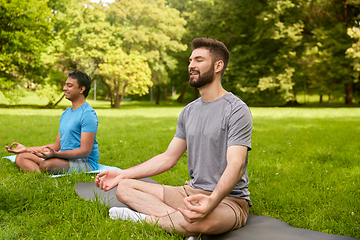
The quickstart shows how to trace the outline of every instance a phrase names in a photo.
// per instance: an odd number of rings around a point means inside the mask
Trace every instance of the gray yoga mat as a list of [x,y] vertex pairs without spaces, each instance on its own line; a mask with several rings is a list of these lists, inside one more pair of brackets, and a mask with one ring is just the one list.
[[[355,238],[344,236],[330,234],[293,227],[282,221],[271,217],[252,215],[250,214],[245,226],[239,229],[228,232],[220,235],[202,236],[202,240],[210,240],[214,239],[219,240],[356,240]],[[75,185],[75,190],[79,197],[93,201],[98,201],[110,207],[127,207],[127,205],[123,204],[115,196],[116,188],[114,188],[107,192],[105,192],[96,187],[94,182],[80,182]],[[157,183],[157,182],[149,178],[144,178],[143,181]]]

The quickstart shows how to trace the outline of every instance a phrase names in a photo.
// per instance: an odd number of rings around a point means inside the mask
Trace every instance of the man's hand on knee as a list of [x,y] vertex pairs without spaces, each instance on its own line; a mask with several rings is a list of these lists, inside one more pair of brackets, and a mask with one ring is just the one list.
[[32,151],[32,155],[33,154],[41,158],[46,159],[54,158],[55,156],[55,150],[49,146],[44,146],[41,151],[41,152],[36,151]]
[[100,173],[96,176],[95,181],[96,186],[100,188],[101,190],[108,191],[118,185],[121,180],[120,171],[116,170],[109,170],[109,169]]
[[184,198],[184,202],[185,206],[189,209],[184,209],[180,208],[178,209],[180,212],[184,217],[187,222],[192,223],[199,221],[205,218],[217,205],[218,204],[214,202],[210,196],[207,196],[203,194],[198,194],[196,195],[195,195]]

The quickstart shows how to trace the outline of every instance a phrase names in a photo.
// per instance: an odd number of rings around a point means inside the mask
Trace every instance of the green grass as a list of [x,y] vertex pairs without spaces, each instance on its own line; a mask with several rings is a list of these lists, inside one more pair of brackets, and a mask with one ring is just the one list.
[[[250,210],[252,214],[269,216],[280,219],[295,227],[360,238],[360,160],[360,127],[359,122],[360,108],[251,108],[254,124],[252,143],[253,149],[249,155],[248,171],[250,179],[249,188],[253,205]],[[144,225],[121,220],[113,221],[108,216],[108,207],[96,202],[89,202],[77,197],[73,187],[79,181],[93,181],[95,175],[73,175],[54,179],[44,175],[20,172],[11,161],[0,160],[0,239],[141,239],[183,239],[178,235],[170,235],[156,226]],[[141,162],[155,155],[165,151],[176,130],[176,120],[183,106],[169,105],[160,107],[144,103],[127,103],[120,109],[108,109],[104,102],[96,101],[99,120],[98,139],[100,150],[100,163],[125,168]],[[46,144],[55,141],[62,109],[0,108],[0,145],[4,146],[14,141],[18,141],[28,146]],[[169,171],[153,178],[158,182],[173,185],[182,185],[188,177],[185,155],[175,167]],[[3,146],[0,151],[0,156],[9,155]]]

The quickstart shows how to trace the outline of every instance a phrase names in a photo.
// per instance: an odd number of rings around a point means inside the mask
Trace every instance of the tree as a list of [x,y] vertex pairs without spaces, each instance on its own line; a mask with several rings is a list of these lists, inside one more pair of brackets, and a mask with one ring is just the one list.
[[[189,42],[196,37],[208,37],[215,38],[225,43],[230,52],[230,62],[227,70],[223,78],[223,84],[226,89],[246,98],[247,102],[264,101],[280,99],[292,100],[294,97],[292,88],[294,84],[292,79],[295,69],[297,56],[296,51],[302,40],[301,33],[303,26],[296,17],[296,6],[289,0],[276,1],[272,0],[259,0],[229,1],[224,0],[206,1],[188,1],[170,0],[171,4],[181,9],[185,9],[182,14],[187,21],[187,32],[185,39]],[[185,61],[184,65],[189,62]]]
[[99,73],[102,77],[103,81],[109,90],[111,103],[111,107],[116,108],[120,108],[121,102],[126,94],[135,94],[142,95],[148,92],[148,87],[152,86],[151,75],[151,71],[148,65],[146,57],[141,56],[138,52],[133,52],[128,55],[119,48],[115,50],[104,58],[105,62],[99,64]]
[[[179,51],[185,47],[176,41],[183,31],[181,19],[176,17],[176,12],[172,9],[166,9],[163,1],[157,1],[153,3],[148,3],[144,1],[127,0],[120,3],[113,3],[108,6],[89,2],[70,2],[71,7],[66,9],[65,13],[58,16],[62,27],[58,31],[48,54],[49,62],[65,69],[77,68],[86,71],[94,79],[98,78],[106,85],[109,91],[112,107],[119,107],[125,93],[144,94],[148,92],[148,87],[153,84],[147,77],[152,76],[158,83],[165,82],[168,69],[176,65],[176,60],[169,56],[167,52]],[[130,64],[131,68],[127,69],[123,64]],[[145,72],[135,74],[134,69]],[[124,57],[124,59],[118,59],[114,54]],[[151,66],[151,74],[147,73],[149,65]],[[145,56],[147,63],[142,62]],[[126,74],[119,73],[124,70]]]
[[[223,79],[223,84],[226,88],[243,97],[250,103],[255,101],[259,102],[282,100],[293,100],[293,76],[295,69],[297,54],[296,52],[302,40],[302,32],[303,26],[299,20],[295,18],[297,9],[295,4],[288,0],[277,1],[273,0],[241,1],[242,2],[219,0],[215,2],[217,6],[211,14],[209,23],[210,25],[205,27],[207,36],[217,38],[222,41],[227,45],[230,52],[230,61],[227,72]],[[216,30],[213,35],[212,28]]]
[[[352,26],[354,27],[349,27],[347,32],[350,37],[356,40],[352,45],[346,52],[346,56],[352,60],[353,62],[353,67],[355,71],[353,75],[354,81],[352,82],[358,84],[359,82],[360,62],[359,60],[360,56],[360,27],[358,26]],[[358,0],[348,0],[346,4],[351,5],[355,7],[359,7],[360,5],[360,1]],[[348,85],[346,85],[346,91],[351,92],[352,88]],[[359,23],[358,19],[360,18],[360,14],[358,12],[356,18],[357,20],[355,21],[358,25]],[[350,99],[350,95],[348,98]]]
[[356,41],[348,36],[347,30],[358,26],[359,0],[336,1],[320,0],[258,0],[228,1],[222,0],[206,1],[195,1],[169,0],[171,5],[180,9],[187,22],[185,39],[189,36],[193,38],[199,36],[216,38],[226,44],[230,51],[230,63],[222,84],[228,89],[241,96],[246,98],[247,102],[262,102],[282,100],[295,100],[296,92],[302,92],[305,84],[308,91],[319,94],[344,95],[347,103],[351,103],[351,88],[357,78],[354,74],[350,51],[346,59],[345,52]]
[[[68,3],[70,7],[61,12],[57,12],[57,31],[51,45],[48,49],[47,55],[44,56],[48,65],[56,66],[60,72],[66,73],[75,69],[86,71],[93,80],[97,78],[106,85],[110,95],[111,105],[113,107],[119,108],[124,95],[130,92],[140,94],[144,94],[144,90],[138,86],[145,82],[149,85],[153,84],[147,79],[134,79],[134,76],[146,76],[148,68],[142,61],[144,59],[140,57],[135,53],[128,55],[124,54],[121,48],[122,41],[118,37],[119,29],[109,23],[106,19],[106,7],[99,4],[85,1]],[[124,79],[124,75],[117,72],[125,69],[128,74],[130,73],[124,64],[130,64],[132,69],[142,70],[145,74],[133,74]],[[125,57],[125,59],[118,59],[118,57]],[[62,84],[62,81],[58,83]]]
[[42,82],[46,73],[43,63],[41,59],[41,55],[51,38],[51,32],[53,24],[51,20],[52,13],[50,8],[48,8],[46,1],[28,0],[14,0],[10,1],[0,0],[0,81],[0,89],[8,98],[13,98],[21,95],[21,87],[31,87],[33,83],[38,83]]
[[348,29],[358,25],[356,20],[359,10],[359,8],[344,0],[340,1],[331,0],[331,1],[318,0],[310,2],[303,1],[304,12],[305,30],[306,35],[305,39],[309,47],[314,47],[318,49],[318,56],[316,59],[316,64],[308,70],[312,71],[322,69],[322,72],[318,73],[323,75],[310,79],[310,84],[314,86],[318,89],[320,95],[326,88],[329,95],[340,91],[345,97],[345,103],[350,104],[353,102],[352,97],[352,92],[351,88],[354,81],[353,77],[354,73],[352,60],[346,57],[346,50],[351,47],[354,41],[348,34]]
[[128,54],[133,51],[139,51],[141,55],[145,56],[152,72],[152,80],[156,86],[158,92],[156,102],[159,105],[160,86],[169,82],[168,71],[174,70],[179,62],[170,53],[185,51],[188,46],[179,42],[185,32],[185,20],[180,17],[180,13],[176,9],[168,7],[165,0],[150,1],[142,0],[123,0],[110,5],[108,20],[111,24],[119,29],[119,38],[123,41],[122,48]]

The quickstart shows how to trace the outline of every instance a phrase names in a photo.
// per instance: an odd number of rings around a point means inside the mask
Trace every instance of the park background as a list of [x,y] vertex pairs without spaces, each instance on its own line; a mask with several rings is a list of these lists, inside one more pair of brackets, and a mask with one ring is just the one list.
[[[0,134],[0,146],[6,146],[17,140],[26,146],[41,145],[55,142],[61,112],[71,104],[63,96],[62,89],[68,73],[76,69],[87,72],[93,79],[92,89],[87,99],[99,116],[98,140],[100,145],[100,163],[126,169],[164,151],[174,135],[177,117],[184,106],[199,96],[197,91],[188,86],[188,74],[187,69],[191,40],[196,37],[212,37],[224,42],[230,50],[230,63],[223,79],[223,86],[245,101],[250,107],[255,122],[248,168],[251,197],[254,204],[251,213],[280,219],[295,227],[360,238],[359,140],[360,92],[359,74],[360,32],[359,24],[360,0],[250,0],[232,1],[220,0],[124,0],[112,2],[102,2],[59,0],[42,1],[32,0],[0,0]],[[78,198],[73,190],[76,182],[94,180],[94,175],[74,175],[57,178],[21,172],[9,161],[2,159],[0,171],[0,239],[130,239],[183,239],[178,235],[169,235],[155,226],[136,224],[126,221],[112,221],[108,216],[108,207],[95,202],[91,203]],[[178,185],[188,179],[185,153],[176,167],[165,173],[153,178],[160,183]],[[8,155],[4,147],[0,152],[1,157]]]

